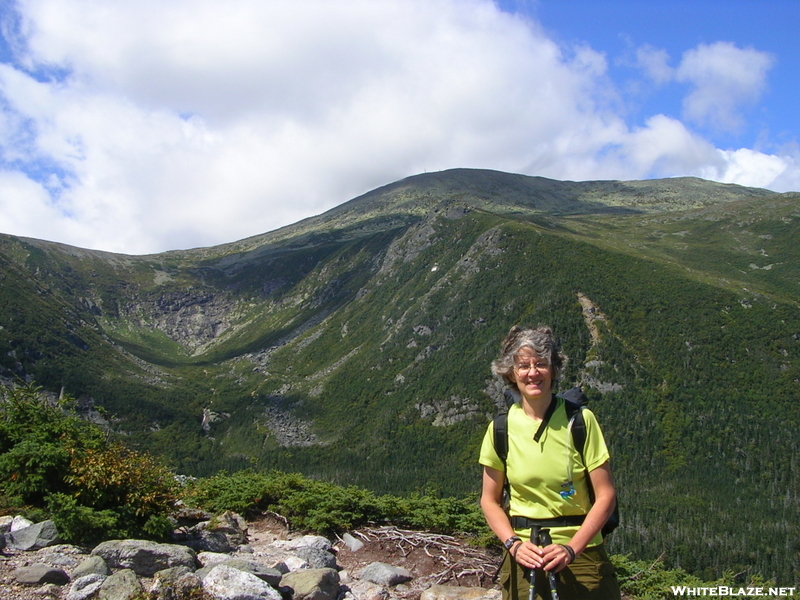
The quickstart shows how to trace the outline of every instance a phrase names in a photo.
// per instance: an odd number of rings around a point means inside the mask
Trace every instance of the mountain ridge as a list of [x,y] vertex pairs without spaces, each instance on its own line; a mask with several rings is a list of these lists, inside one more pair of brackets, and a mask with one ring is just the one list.
[[[399,204],[411,204],[405,213],[418,216],[433,208],[428,205],[419,206],[419,196],[452,194],[455,189],[464,196],[459,201],[478,209],[481,203],[500,196],[527,199],[516,207],[554,214],[582,214],[595,212],[628,212],[632,214],[676,210],[675,202],[681,197],[681,209],[698,208],[753,197],[776,197],[784,194],[758,188],[712,182],[693,177],[680,177],[640,181],[598,180],[577,182],[555,180],[542,177],[508,173],[483,169],[450,169],[450,170],[413,175],[367,192],[322,213],[272,231],[213,246],[188,249],[176,249],[155,253],[140,255],[85,249],[61,243],[20,236],[11,236],[39,246],[54,248],[80,256],[93,255],[148,258],[208,252],[218,250],[235,252],[237,248],[258,246],[286,238],[351,213],[363,213],[363,205],[367,204],[371,210],[396,206],[403,190],[415,190],[412,196]],[[528,206],[527,198],[544,200],[543,205]],[[634,195],[634,199],[626,201],[625,193]],[[688,193],[696,194],[687,200]]]

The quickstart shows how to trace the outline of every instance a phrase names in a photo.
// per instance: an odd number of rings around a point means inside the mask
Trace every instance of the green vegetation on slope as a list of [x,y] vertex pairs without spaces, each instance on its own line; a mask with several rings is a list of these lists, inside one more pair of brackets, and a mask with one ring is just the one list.
[[[204,476],[246,468],[296,470],[320,480],[361,486],[382,494],[419,493],[465,497],[478,491],[477,446],[501,393],[487,369],[505,332],[514,323],[553,324],[571,358],[563,386],[581,383],[590,395],[610,445],[623,508],[623,525],[611,542],[614,551],[680,566],[711,579],[731,567],[789,580],[800,572],[797,444],[800,326],[796,240],[800,221],[796,195],[779,195],[698,181],[562,183],[494,173],[482,179],[461,171],[397,184],[291,228],[224,247],[146,257],[122,257],[3,238],[3,301],[0,305],[0,359],[6,372],[35,377],[49,389],[66,391],[106,409],[109,423],[134,447],[158,453],[180,472]],[[595,306],[587,318],[579,297]]]

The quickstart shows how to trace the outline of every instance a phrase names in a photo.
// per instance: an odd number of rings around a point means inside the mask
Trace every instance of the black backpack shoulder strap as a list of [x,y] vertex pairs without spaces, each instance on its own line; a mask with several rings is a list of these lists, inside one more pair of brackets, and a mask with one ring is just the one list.
[[493,429],[494,447],[497,454],[503,464],[503,469],[506,475],[503,482],[502,503],[503,508],[507,511],[510,503],[510,483],[508,479],[507,472],[508,440],[508,412],[504,411],[495,416],[493,423]]
[[503,392],[505,404],[502,411],[495,416],[494,421],[494,445],[496,453],[505,466],[507,460],[508,450],[508,412],[511,406],[520,400],[520,394],[515,388],[508,388]]
[[505,467],[508,453],[508,413],[505,411],[497,415],[493,421],[493,429],[494,447],[497,454]]
[[581,458],[584,463],[584,451],[586,439],[586,427],[583,413],[584,405],[577,404],[565,399],[565,405],[568,421],[572,419],[571,431],[574,445]]
[[584,451],[586,439],[586,428],[584,418],[582,412],[588,402],[588,399],[579,387],[575,387],[557,395],[564,400],[565,408],[568,421],[573,420],[571,430],[575,447],[581,457],[582,463],[584,459]]

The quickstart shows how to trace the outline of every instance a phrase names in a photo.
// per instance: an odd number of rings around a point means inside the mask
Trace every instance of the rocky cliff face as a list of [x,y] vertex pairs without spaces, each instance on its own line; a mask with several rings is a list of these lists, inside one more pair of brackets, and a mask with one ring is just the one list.
[[190,289],[192,290],[168,290],[151,299],[132,298],[129,302],[120,303],[117,319],[125,323],[130,327],[157,330],[192,353],[201,353],[204,348],[230,330],[236,320],[239,302],[228,294],[219,291]]

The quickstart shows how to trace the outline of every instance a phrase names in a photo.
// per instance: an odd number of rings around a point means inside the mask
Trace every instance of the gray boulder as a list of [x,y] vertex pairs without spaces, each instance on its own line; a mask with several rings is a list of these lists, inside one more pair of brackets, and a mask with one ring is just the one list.
[[284,573],[291,571],[309,567],[308,563],[291,551],[273,545],[261,548],[253,557],[268,567],[277,569]]
[[23,528],[14,530],[13,523],[11,532],[6,535],[6,541],[9,548],[27,551],[40,549],[60,542],[58,531],[54,523],[50,520],[46,520]]
[[196,570],[195,575],[202,580],[218,565],[223,565],[234,568],[254,575],[276,588],[283,574],[283,572],[255,561],[231,557],[229,554],[224,560],[218,561],[215,560]]
[[193,533],[191,537],[185,541],[185,545],[191,548],[197,552],[226,553],[230,552],[233,548],[228,537],[222,532],[204,530],[200,530]]
[[386,586],[395,586],[413,579],[411,572],[404,568],[396,567],[380,562],[373,562],[362,570],[361,579]]
[[298,548],[293,551],[296,555],[303,559],[312,569],[319,569],[328,568],[335,569],[337,565],[335,556],[330,552],[317,548],[309,546],[304,546]]
[[5,516],[0,516],[0,539],[6,533],[10,532],[11,527],[14,517],[7,515]]
[[216,564],[204,567],[197,569],[194,573],[202,582],[208,574],[217,566],[224,563],[216,563]]
[[149,577],[164,569],[179,566],[185,566],[194,572],[196,566],[196,555],[193,550],[184,546],[169,544],[161,544],[144,540],[114,540],[104,542],[93,549],[91,554],[102,557],[110,568],[132,569],[135,574],[145,577]]
[[177,567],[173,567],[159,571],[154,576],[154,583],[158,585],[167,586],[187,573],[193,573],[191,570],[184,566],[179,566]]
[[288,573],[282,577],[280,586],[281,590],[291,595],[293,600],[336,600],[340,592],[340,581],[338,572],[330,567],[321,569],[305,569]]
[[201,580],[193,573],[186,573],[175,581],[170,587],[165,588],[161,591],[157,593],[155,600],[183,600],[187,598],[197,598],[203,590],[203,586]]
[[332,547],[330,540],[321,536],[307,535],[294,539],[277,541],[273,543],[273,547],[282,550],[291,556],[299,558],[303,563],[294,565],[298,560],[289,560],[285,562],[292,571],[301,568],[310,568],[314,569],[327,568],[336,568],[336,557],[331,553]]
[[221,564],[214,567],[202,581],[203,589],[219,600],[282,600],[281,594],[275,589],[254,575],[225,565]]
[[14,572],[14,578],[19,583],[27,585],[40,585],[48,583],[61,586],[69,583],[70,579],[68,574],[61,569],[55,568],[42,563],[35,563],[31,565],[17,568]]
[[96,555],[91,555],[83,560],[71,573],[73,580],[76,580],[87,575],[94,574],[100,575],[104,577],[109,574],[109,570],[104,559],[100,556]]
[[97,593],[97,600],[131,600],[144,595],[144,589],[133,570],[127,569],[123,569],[106,578],[101,585]]

